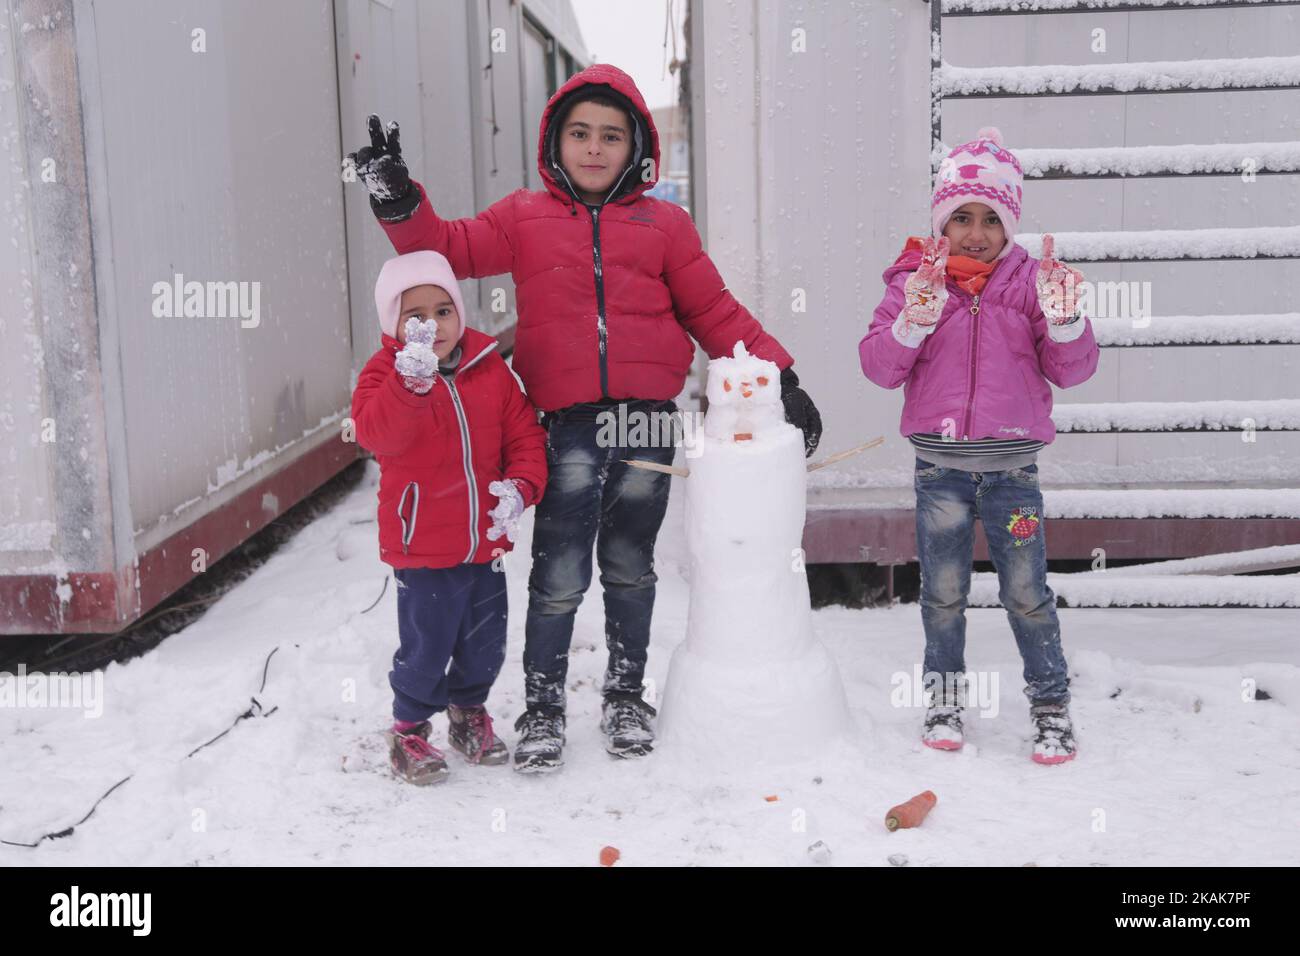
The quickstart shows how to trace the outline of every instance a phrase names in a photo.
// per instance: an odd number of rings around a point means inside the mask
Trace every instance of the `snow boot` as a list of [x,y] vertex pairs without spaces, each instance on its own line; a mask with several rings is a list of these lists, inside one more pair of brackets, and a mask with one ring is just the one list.
[[453,704],[448,707],[449,728],[448,739],[452,747],[463,755],[473,764],[498,765],[506,763],[509,759],[509,752],[505,742],[495,736],[491,719],[484,706],[477,706],[461,708]]
[[963,718],[965,702],[964,692],[959,687],[957,693],[936,691],[933,700],[927,709],[922,737],[922,741],[925,745],[934,749],[949,751],[956,751],[961,749],[964,743]]
[[646,756],[653,750],[654,732],[652,720],[658,712],[637,694],[623,693],[613,693],[605,696],[602,706],[601,730],[607,735],[606,751],[613,756],[621,758],[633,758]]
[[516,721],[515,728],[521,735],[515,749],[514,770],[523,773],[548,773],[559,769],[563,764],[562,752],[565,741],[565,716],[561,710],[550,708],[528,708]]
[[1076,748],[1071,721],[1066,704],[1044,703],[1031,705],[1031,716],[1035,729],[1032,757],[1035,763],[1051,765],[1067,762],[1076,756]]
[[443,753],[428,742],[431,726],[430,722],[426,720],[400,731],[397,723],[384,732],[389,744],[390,764],[395,775],[413,785],[424,786],[444,781],[450,774]]

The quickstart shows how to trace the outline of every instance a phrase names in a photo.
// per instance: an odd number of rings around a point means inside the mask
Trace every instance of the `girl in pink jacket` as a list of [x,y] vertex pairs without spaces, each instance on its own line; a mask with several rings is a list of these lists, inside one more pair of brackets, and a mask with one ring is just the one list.
[[984,128],[973,141],[954,148],[940,166],[932,199],[932,237],[909,240],[896,262],[885,271],[886,293],[858,350],[865,376],[885,388],[905,387],[901,431],[915,447],[916,516],[927,690],[934,693],[925,718],[922,742],[939,750],[959,750],[963,742],[965,614],[972,568],[975,519],[980,519],[999,578],[1000,597],[1019,648],[1035,732],[1033,760],[1051,765],[1073,759],[1076,749],[1068,708],[1069,683],[1053,593],[1047,583],[1042,500],[1035,461],[1038,450],[1055,439],[1050,382],[1064,389],[1089,379],[1097,369],[1098,349],[1089,320],[1077,309],[1083,276],[1053,257],[1051,236],[1044,236],[1042,259],[1033,259],[1014,239],[1021,212],[1023,171],[995,128]]

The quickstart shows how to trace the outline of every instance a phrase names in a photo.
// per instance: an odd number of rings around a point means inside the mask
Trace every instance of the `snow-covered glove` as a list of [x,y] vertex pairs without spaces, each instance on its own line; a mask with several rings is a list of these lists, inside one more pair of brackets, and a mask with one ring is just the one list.
[[799,385],[799,379],[793,368],[782,369],[780,378],[781,396],[787,422],[797,427],[803,432],[807,458],[814,453],[820,441],[823,429],[820,413],[808,394]]
[[524,500],[514,480],[508,478],[501,481],[492,481],[488,487],[489,493],[498,497],[498,505],[487,513],[494,521],[486,533],[488,541],[496,541],[505,535],[513,544],[518,528],[518,523],[525,509]]
[[1036,278],[1036,289],[1039,306],[1047,320],[1049,336],[1055,341],[1064,342],[1071,341],[1083,333],[1083,325],[1079,305],[1084,277],[1079,271],[1064,264],[1054,256],[1054,237],[1050,234],[1043,234],[1041,259]]
[[438,371],[438,359],[433,347],[437,329],[436,320],[421,320],[413,316],[406,320],[406,344],[396,355],[395,370],[402,378],[403,384],[414,393],[423,395],[431,389]]
[[419,190],[412,185],[408,169],[401,155],[399,124],[393,120],[385,128],[377,114],[370,114],[367,122],[371,145],[349,154],[344,161],[345,169],[350,168],[367,188],[372,209],[377,217],[384,222],[397,222],[409,218],[419,204],[420,198]]
[[908,277],[904,287],[905,303],[901,315],[902,321],[912,329],[924,333],[932,331],[942,315],[948,296],[946,285],[946,268],[950,247],[949,239],[945,237],[927,237],[922,244],[922,261],[917,270]]

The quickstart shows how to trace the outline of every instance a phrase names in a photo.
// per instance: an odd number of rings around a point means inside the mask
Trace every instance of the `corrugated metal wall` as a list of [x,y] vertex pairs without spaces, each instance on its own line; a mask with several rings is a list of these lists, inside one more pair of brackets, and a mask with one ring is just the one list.
[[[847,447],[879,433],[890,437],[888,446],[827,478],[885,485],[910,485],[911,450],[897,435],[902,391],[884,392],[861,377],[855,349],[884,290],[879,276],[910,234],[928,233],[929,165],[929,10],[920,0],[724,2],[694,5],[695,130],[707,245],[731,287],[787,344],[824,415],[828,450]],[[1081,63],[1293,54],[1300,48],[1300,15],[1294,7],[945,20],[944,59],[961,66]],[[962,143],[984,125],[998,125],[1011,148],[1295,140],[1300,92],[1267,91],[949,102],[944,107],[944,139]],[[1088,183],[1027,182],[1022,232],[1295,224],[1300,218],[1300,176],[1261,176],[1247,185],[1238,177]],[[1057,396],[1058,402],[1300,398],[1296,372],[1300,346],[1106,351],[1093,381]],[[1262,433],[1252,446],[1231,433],[1218,435],[1063,436],[1042,461],[1048,480],[1114,479],[1155,458],[1167,462],[1172,474],[1194,473],[1211,460],[1223,474],[1248,479],[1300,479],[1300,436]],[[1300,262],[1288,261],[1084,266],[1088,278],[1151,280],[1156,314],[1294,312]],[[1106,54],[1091,53],[1092,29],[1108,30]],[[807,292],[807,313],[792,312],[795,290]],[[797,51],[797,30],[805,31],[806,52]]]
[[[211,561],[292,504],[264,488],[281,487],[296,501],[349,458],[340,442],[355,372],[380,343],[372,296],[374,277],[392,249],[371,215],[362,186],[343,183],[341,156],[366,144],[366,114],[402,121],[405,156],[442,216],[469,216],[525,183],[535,157],[537,117],[525,116],[526,60],[545,63],[547,92],[565,77],[560,62],[584,65],[587,58],[567,0],[521,4],[507,0],[310,0],[271,4],[250,0],[8,0],[0,10],[0,135],[7,160],[0,172],[0,202],[11,224],[11,243],[0,244],[0,330],[13,345],[0,356],[0,602],[0,631],[112,629],[192,576],[190,546],[212,547]],[[470,299],[473,323],[494,333],[512,325],[509,276],[482,281]],[[171,537],[217,519],[237,506],[239,525],[193,540]],[[487,311],[497,288],[508,292],[502,312]],[[57,425],[58,441],[41,440],[46,421]],[[531,54],[523,29],[525,15],[533,23]],[[58,179],[40,178],[51,162]]]
[[[95,220],[96,270],[104,278],[99,321],[115,326],[118,342],[130,501],[138,551],[166,537],[191,505],[205,511],[239,489],[239,479],[293,444],[338,433],[332,422],[346,412],[351,361],[345,271],[332,10],[328,1],[290,4],[143,1],[127,4],[98,2],[84,5],[94,16],[80,26],[95,43],[95,74],[81,77],[87,121],[102,130],[102,183],[108,217]],[[155,282],[174,283],[177,273],[186,281],[247,283],[250,317],[156,316]],[[202,30],[203,51],[196,50],[196,30]]]

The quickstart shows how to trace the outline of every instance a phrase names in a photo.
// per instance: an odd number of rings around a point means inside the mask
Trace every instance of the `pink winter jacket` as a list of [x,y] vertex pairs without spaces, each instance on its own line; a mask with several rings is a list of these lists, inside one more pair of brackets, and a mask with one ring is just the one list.
[[[1053,440],[1057,431],[1051,418],[1053,399],[1049,382],[1065,389],[1088,380],[1097,369],[1099,350],[1089,321],[1082,334],[1071,342],[1053,342],[1037,300],[1035,282],[1039,262],[1017,245],[1000,261],[977,298],[964,291],[949,277],[947,303],[938,324],[918,348],[909,347],[896,339],[892,329],[904,305],[904,283],[920,262],[920,251],[908,250],[883,273],[887,291],[859,348],[862,370],[872,382],[891,390],[903,384],[905,398],[900,430],[904,436],[920,432],[954,434],[958,440],[989,438]],[[978,297],[978,316],[971,311]]]

